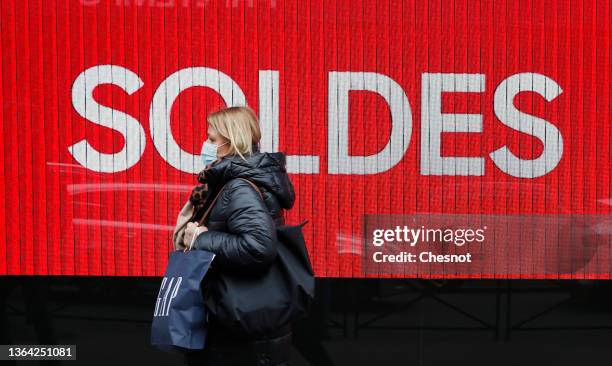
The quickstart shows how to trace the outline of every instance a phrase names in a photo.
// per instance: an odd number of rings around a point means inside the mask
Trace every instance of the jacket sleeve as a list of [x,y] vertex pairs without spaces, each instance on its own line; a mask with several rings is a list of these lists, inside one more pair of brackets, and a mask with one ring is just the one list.
[[240,181],[228,187],[227,224],[228,232],[214,231],[206,231],[199,234],[194,244],[195,249],[207,250],[216,254],[215,260],[222,268],[252,271],[263,270],[272,264],[277,254],[276,244],[277,240],[275,224],[258,192],[249,183]]

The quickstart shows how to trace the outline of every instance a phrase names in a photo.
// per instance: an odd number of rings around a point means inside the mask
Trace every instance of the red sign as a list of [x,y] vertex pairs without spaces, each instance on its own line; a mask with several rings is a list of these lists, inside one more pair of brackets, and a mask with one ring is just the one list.
[[[611,214],[610,175],[610,1],[522,1],[332,1],[84,0],[78,1],[32,0],[1,2],[0,161],[0,209],[0,274],[162,276],[171,247],[171,233],[179,210],[196,181],[194,174],[202,168],[199,152],[206,135],[206,114],[228,105],[249,105],[258,112],[264,135],[262,149],[285,152],[298,199],[287,221],[311,220],[304,230],[317,277],[365,277],[361,264],[363,214],[443,213],[448,214]],[[579,278],[610,278],[609,270],[590,273],[587,265]],[[465,273],[464,277],[506,277],[492,270],[488,273]],[[597,257],[609,261],[610,241]],[[523,275],[545,272],[531,267]],[[541,277],[557,278],[560,274],[547,273]],[[454,272],[446,277],[462,277]]]

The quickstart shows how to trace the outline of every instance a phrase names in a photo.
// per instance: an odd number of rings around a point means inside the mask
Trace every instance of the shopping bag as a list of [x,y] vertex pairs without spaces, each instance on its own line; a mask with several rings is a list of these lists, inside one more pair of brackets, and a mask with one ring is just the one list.
[[207,281],[204,289],[206,306],[211,316],[223,323],[226,328],[238,334],[259,335],[270,334],[309,314],[315,294],[315,279],[305,245],[302,229],[306,222],[296,225],[283,225],[277,227],[277,255],[270,267],[261,273],[247,275],[237,272],[215,272],[211,281]]
[[202,250],[178,250],[171,253],[160,287],[154,308],[151,332],[151,344],[162,350],[172,352],[184,352],[204,349],[207,331],[207,314],[201,289],[201,282],[209,269],[216,254]]

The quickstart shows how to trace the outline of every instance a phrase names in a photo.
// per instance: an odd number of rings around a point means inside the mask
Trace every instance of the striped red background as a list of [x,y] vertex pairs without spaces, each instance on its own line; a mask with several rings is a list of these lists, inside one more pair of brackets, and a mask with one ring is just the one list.
[[[149,131],[149,108],[154,91],[167,76],[185,67],[205,66],[223,71],[241,86],[249,104],[258,110],[258,70],[277,70],[280,76],[280,149],[290,154],[320,156],[319,174],[292,174],[298,199],[288,221],[311,220],[305,228],[311,257],[318,277],[362,277],[358,251],[362,214],[431,212],[458,213],[595,213],[610,214],[610,1],[596,1],[364,1],[274,1],[26,0],[1,2],[0,173],[0,274],[152,276],[163,274],[171,246],[170,228],[196,177],[176,170],[164,161],[154,148]],[[373,175],[336,175],[327,173],[328,76],[331,71],[367,71],[386,75],[401,85],[410,102],[413,120],[412,140],[403,160],[389,171]],[[84,138],[99,150],[110,154],[124,146],[121,134],[88,122],[73,110],[70,90],[76,77],[90,66],[116,64],[137,73],[145,85],[131,96],[115,86],[100,86],[94,95],[99,103],[134,116],[147,132],[147,147],[137,165],[120,173],[96,173],[77,164],[67,147]],[[424,176],[419,173],[420,147],[421,77],[423,72],[482,73],[487,77],[484,93],[454,93],[443,96],[444,113],[483,113],[483,134],[452,134],[443,138],[445,154],[484,156],[486,173],[483,177]],[[556,81],[564,92],[550,103],[534,93],[523,93],[514,100],[519,109],[550,121],[560,130],[565,142],[562,160],[553,172],[536,179],[513,178],[495,167],[487,154],[506,144],[519,155],[536,157],[542,150],[538,140],[503,126],[493,114],[493,93],[500,81],[519,72],[541,73]],[[350,153],[373,154],[386,144],[390,127],[389,109],[383,98],[372,92],[352,92],[350,102]],[[192,88],[182,93],[172,108],[172,129],[183,150],[197,154],[205,135],[205,114],[224,106],[218,95],[207,88]]]

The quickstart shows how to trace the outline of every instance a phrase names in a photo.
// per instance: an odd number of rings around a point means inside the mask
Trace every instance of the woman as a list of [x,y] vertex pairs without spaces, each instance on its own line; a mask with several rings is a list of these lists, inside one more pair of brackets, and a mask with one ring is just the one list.
[[[276,225],[284,225],[284,210],[292,208],[295,200],[294,189],[285,168],[286,161],[283,153],[263,153],[257,148],[261,137],[257,116],[249,107],[242,106],[223,109],[208,116],[208,138],[203,147],[202,157],[206,168],[198,174],[198,180],[207,186],[207,193],[203,195],[195,188],[191,198],[211,197],[200,204],[193,221],[198,221],[220,189],[225,186],[205,222],[200,226],[190,222],[185,232],[185,242],[189,243],[195,234],[194,248],[214,252],[216,256],[203,282],[214,281],[215,271],[240,271],[244,272],[264,270],[271,265],[276,255]],[[210,315],[205,349],[186,354],[184,362],[189,365],[289,365],[292,331],[290,326],[260,337],[232,333]],[[245,178],[256,184],[263,196],[245,180],[235,178]]]

